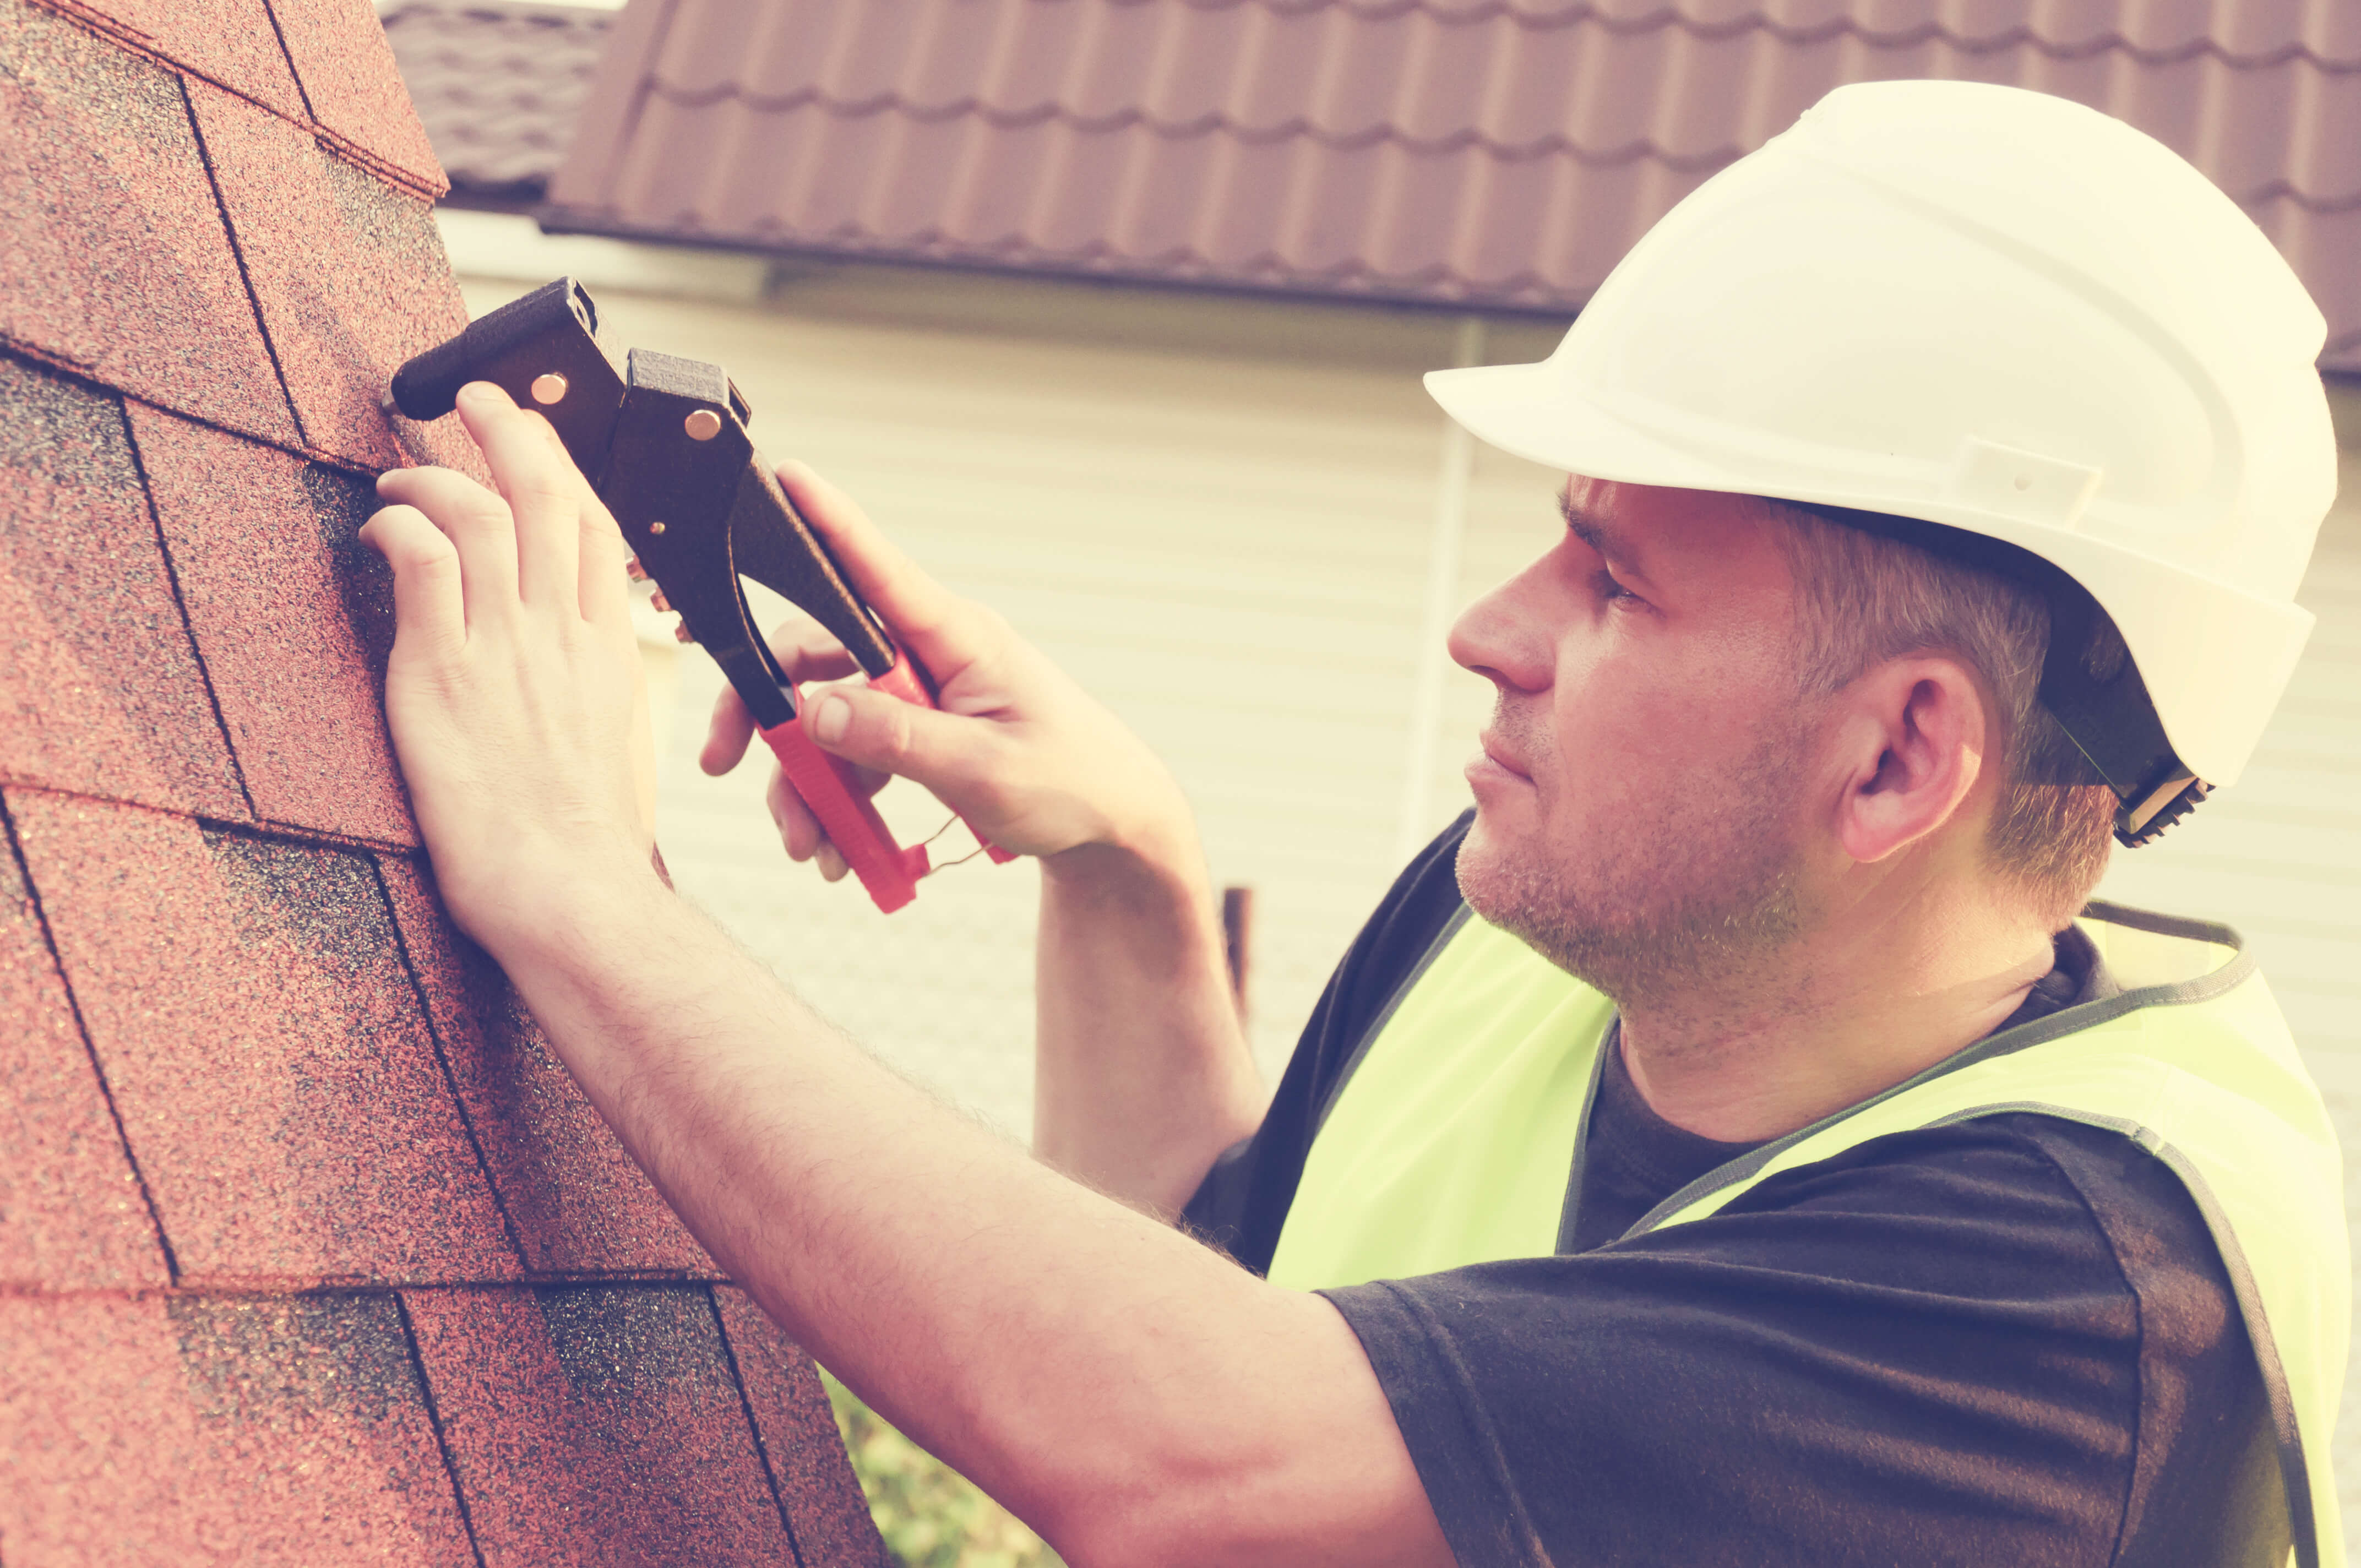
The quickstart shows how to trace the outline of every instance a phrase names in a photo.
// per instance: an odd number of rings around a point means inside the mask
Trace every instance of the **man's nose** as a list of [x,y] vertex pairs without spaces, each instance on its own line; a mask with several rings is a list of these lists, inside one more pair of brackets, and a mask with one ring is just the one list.
[[1449,634],[1447,648],[1454,661],[1505,691],[1537,692],[1549,686],[1554,667],[1554,641],[1543,582],[1547,560],[1537,562],[1479,598],[1460,616]]

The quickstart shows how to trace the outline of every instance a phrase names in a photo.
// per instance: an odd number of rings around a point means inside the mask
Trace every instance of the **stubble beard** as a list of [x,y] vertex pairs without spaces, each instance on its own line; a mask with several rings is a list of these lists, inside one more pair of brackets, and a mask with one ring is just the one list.
[[[1715,777],[1680,774],[1619,820],[1594,827],[1582,842],[1566,847],[1529,840],[1471,858],[1463,848],[1456,872],[1462,894],[1478,916],[1519,937],[1544,959],[1602,992],[1624,1009],[1681,1007],[1775,978],[1771,972],[1803,927],[1793,810],[1806,750],[1802,713],[1766,715],[1751,750]],[[1503,707],[1494,729],[1527,757],[1544,757],[1550,738]],[[1546,780],[1536,778],[1536,790],[1547,798]]]

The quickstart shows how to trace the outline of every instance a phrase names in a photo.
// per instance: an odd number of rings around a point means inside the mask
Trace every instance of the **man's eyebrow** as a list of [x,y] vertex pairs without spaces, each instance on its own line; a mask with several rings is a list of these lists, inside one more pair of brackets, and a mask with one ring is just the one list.
[[1568,530],[1601,556],[1612,562],[1637,571],[1638,567],[1626,537],[1591,513],[1578,507],[1567,494],[1561,492],[1557,497],[1559,509]]

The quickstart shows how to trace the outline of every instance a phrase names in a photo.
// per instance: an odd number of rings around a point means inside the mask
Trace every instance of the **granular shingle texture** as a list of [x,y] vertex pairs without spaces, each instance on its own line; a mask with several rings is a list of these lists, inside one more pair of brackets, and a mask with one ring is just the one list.
[[743,1290],[726,1285],[714,1287],[715,1300],[771,1475],[805,1560],[857,1568],[893,1568],[895,1561],[869,1522],[857,1482],[846,1465],[831,1463],[834,1456],[797,1441],[796,1433],[832,1420],[828,1397],[812,1365]]
[[620,23],[543,219],[549,227],[821,253],[1568,313],[1578,308],[1640,235],[1683,196],[1844,82],[1934,76],[2015,84],[2084,101],[2157,136],[2213,177],[2280,246],[2330,317],[2329,362],[2361,367],[2361,5],[2343,0],[680,0],[631,6]]
[[14,788],[5,796],[30,878],[40,893],[59,957],[183,1277],[234,1283],[513,1277],[520,1270],[402,960],[373,861],[357,851],[206,828],[184,817]]
[[303,101],[266,0],[51,0],[51,8],[67,11],[128,45],[261,103],[291,119],[304,114]]
[[245,817],[247,804],[179,607],[117,398],[0,354],[0,596],[5,603],[5,659],[0,659],[0,773],[56,787],[220,817]]
[[[490,1290],[404,1292],[422,1362],[435,1390],[442,1428],[488,1568],[533,1568],[559,1562],[581,1568],[635,1568],[647,1563],[695,1563],[708,1568],[795,1562],[796,1550],[754,1442],[708,1292],[701,1288],[608,1285]],[[521,1472],[540,1478],[535,1488],[520,1492],[497,1481]]]
[[[416,289],[413,280],[448,276],[448,268],[428,203],[334,155],[313,139],[287,137],[285,123],[241,99],[198,82],[188,90],[219,191],[307,444],[363,466],[385,467],[410,461],[387,424],[381,407],[391,374],[405,359],[456,333],[467,318],[454,288]],[[459,437],[441,423],[424,429],[428,440],[447,442]],[[443,461],[446,453],[432,449],[423,455]]]
[[598,1120],[492,963],[453,931],[434,895],[381,713],[392,614],[387,570],[357,539],[377,467],[427,453],[482,471],[456,430],[390,425],[379,404],[391,368],[465,320],[428,206],[440,180],[365,0],[0,0],[0,1557],[12,1568],[60,1564],[417,1565],[875,1562],[880,1548],[806,1358],[733,1294],[725,1336],[710,1263]]
[[390,638],[390,579],[381,559],[357,540],[357,528],[376,508],[366,481],[348,472],[258,445],[152,409],[132,405],[131,424],[162,534],[176,564],[185,608],[258,817],[267,822],[406,845],[417,842],[379,699]]
[[386,856],[380,866],[396,920],[466,1113],[480,1132],[489,1169],[529,1266],[538,1273],[666,1273],[710,1276],[714,1267],[552,1053],[542,1032],[495,965],[444,917],[428,870],[409,859]]
[[0,1289],[18,1286],[88,1288],[163,1286],[169,1279],[148,1209],[115,1129],[108,1103],[47,941],[38,913],[12,848],[0,842]]
[[447,187],[428,138],[399,76],[390,48],[371,0],[270,0],[280,34],[300,77],[316,126],[346,154],[430,197],[442,194]]
[[12,1564],[214,1564],[280,1568],[368,1564],[396,1568],[471,1568],[475,1561],[411,1355],[398,1301],[391,1294],[334,1293],[287,1297],[0,1297],[0,1533]]
[[49,15],[12,0],[0,14],[0,334],[107,384],[270,440],[291,440],[296,430],[243,280],[187,110],[181,77]]

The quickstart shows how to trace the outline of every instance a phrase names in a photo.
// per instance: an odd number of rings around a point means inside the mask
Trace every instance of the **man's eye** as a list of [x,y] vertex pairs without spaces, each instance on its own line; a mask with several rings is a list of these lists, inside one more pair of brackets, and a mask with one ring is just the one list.
[[1595,578],[1597,590],[1603,600],[1613,600],[1635,597],[1609,572],[1602,569],[1597,573]]

